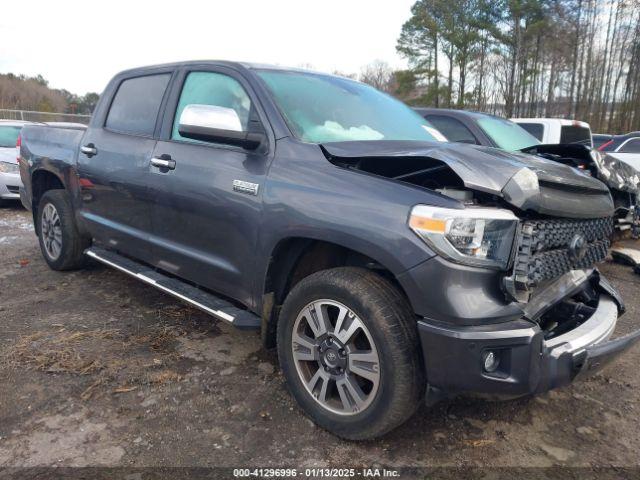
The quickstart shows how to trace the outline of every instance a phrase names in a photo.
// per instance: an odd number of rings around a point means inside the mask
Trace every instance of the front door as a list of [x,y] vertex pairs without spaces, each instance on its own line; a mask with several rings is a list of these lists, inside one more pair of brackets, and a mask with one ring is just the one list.
[[178,122],[182,111],[186,105],[211,105],[234,109],[244,130],[247,126],[254,105],[241,79],[224,70],[183,71],[182,89],[175,99],[174,114],[168,121],[172,122],[170,130],[156,145],[153,158],[169,160],[174,168],[150,167],[154,174],[153,186],[155,198],[153,224],[158,261],[157,266],[178,276],[237,300],[248,306],[252,305],[254,254],[262,210],[262,195],[266,169],[269,155],[263,152],[249,151],[239,147],[202,142],[182,137],[178,131]]
[[151,231],[152,198],[148,187],[150,162],[156,142],[153,136],[162,99],[170,79],[170,72],[125,79],[119,86],[105,120],[104,126],[91,126],[84,137],[78,159],[79,180],[82,198],[80,213],[94,238],[106,246],[147,262],[153,261],[152,251],[149,247],[149,238]]

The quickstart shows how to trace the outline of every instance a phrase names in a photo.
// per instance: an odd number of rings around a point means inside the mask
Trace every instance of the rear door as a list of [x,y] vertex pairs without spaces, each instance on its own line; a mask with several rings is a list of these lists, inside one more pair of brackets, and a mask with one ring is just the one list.
[[[271,155],[265,150],[249,151],[240,147],[197,141],[182,137],[178,131],[178,121],[185,106],[190,104],[219,106],[235,110],[244,129],[259,109],[256,98],[247,82],[231,68],[206,66],[201,68],[184,69],[176,80],[165,116],[161,137],[154,150],[154,158],[169,159],[176,164],[174,170],[152,167],[154,194],[156,198],[153,215],[154,233],[157,239],[158,266],[176,275],[235,299],[246,305],[252,305],[256,245],[262,210],[262,198],[266,170]],[[266,125],[264,114],[260,113],[262,123]],[[247,184],[252,188],[238,188]]]
[[108,247],[122,252],[147,262],[153,262],[153,251],[150,247],[152,200],[148,184],[150,175],[149,166],[156,140],[154,136],[162,103],[173,72],[165,70],[122,79],[114,88],[115,94],[108,108],[101,112],[84,136],[78,159],[78,167],[82,200],[81,214],[86,221],[93,237]]

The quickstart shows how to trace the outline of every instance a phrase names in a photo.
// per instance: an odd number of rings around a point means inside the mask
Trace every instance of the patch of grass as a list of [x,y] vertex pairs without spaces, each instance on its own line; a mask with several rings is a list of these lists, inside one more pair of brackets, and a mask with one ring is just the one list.
[[81,400],[88,400],[100,391],[123,385],[136,389],[138,385],[153,385],[157,386],[182,380],[182,376],[168,367],[180,358],[174,347],[176,338],[187,333],[181,325],[156,324],[135,335],[127,335],[120,329],[99,329],[70,331],[59,326],[55,330],[38,332],[20,337],[8,349],[3,355],[5,365],[16,370],[25,369],[54,374],[65,374],[96,377],[80,395]]
[[103,362],[85,346],[98,340],[116,343],[120,334],[118,330],[109,330],[105,329],[69,332],[63,329],[53,332],[37,332],[33,334],[20,337],[5,355],[8,365],[14,368],[24,367],[50,373],[69,373],[83,375],[94,373],[104,368]]

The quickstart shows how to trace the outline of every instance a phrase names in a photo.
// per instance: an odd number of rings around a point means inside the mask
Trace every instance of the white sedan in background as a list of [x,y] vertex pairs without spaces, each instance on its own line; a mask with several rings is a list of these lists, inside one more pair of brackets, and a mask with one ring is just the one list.
[[628,164],[640,172],[640,132],[635,131],[624,135],[597,135],[602,143],[598,148],[602,153]]
[[23,126],[30,122],[7,120],[0,120],[0,204],[8,200],[19,200],[19,189],[22,185],[17,160],[17,152],[16,143]]

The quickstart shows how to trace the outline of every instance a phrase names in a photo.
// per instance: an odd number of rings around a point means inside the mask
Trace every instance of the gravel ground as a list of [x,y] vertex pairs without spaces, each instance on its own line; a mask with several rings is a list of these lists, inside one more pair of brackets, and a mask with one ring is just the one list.
[[[640,462],[640,347],[631,348],[619,361],[588,380],[540,396],[501,403],[461,398],[422,408],[407,424],[379,440],[360,443],[343,442],[313,425],[288,396],[273,353],[262,351],[258,333],[236,330],[114,270],[93,264],[83,271],[60,273],[49,270],[41,257],[29,213],[16,206],[0,210],[0,467],[77,466],[139,467],[369,467],[373,466],[404,467],[582,467],[568,472],[576,478],[585,478],[581,472],[611,473],[611,468],[636,468]],[[628,304],[628,312],[621,320],[621,329],[629,330],[638,324],[640,278],[628,267],[606,262],[600,269],[621,291]],[[640,471],[616,470],[620,476]]]

